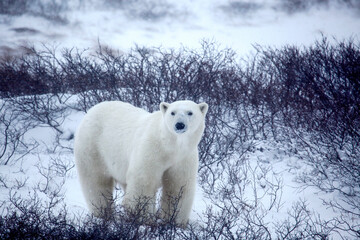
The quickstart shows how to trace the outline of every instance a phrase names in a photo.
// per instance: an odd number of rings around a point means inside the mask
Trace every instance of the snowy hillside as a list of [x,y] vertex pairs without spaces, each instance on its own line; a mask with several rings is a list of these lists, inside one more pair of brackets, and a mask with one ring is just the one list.
[[[2,53],[0,70],[0,238],[45,238],[112,239],[116,238],[175,239],[349,239],[360,238],[360,182],[360,132],[360,49],[359,45],[360,5],[357,1],[322,0],[302,1],[283,0],[263,1],[200,1],[138,0],[130,1],[110,0],[105,3],[98,1],[17,1],[0,2],[0,46]],[[150,111],[157,111],[160,101],[172,102],[180,99],[208,102],[210,108],[206,121],[207,127],[199,147],[200,157],[197,192],[189,227],[185,229],[178,229],[171,223],[158,222],[157,226],[146,226],[129,219],[120,208],[122,191],[116,188],[117,218],[107,222],[89,216],[78,180],[73,157],[73,141],[75,130],[87,110],[96,103],[107,100],[122,100]]]
[[127,51],[136,44],[140,46],[170,47],[177,48],[181,46],[198,48],[202,39],[214,40],[226,47],[230,47],[241,55],[248,54],[253,50],[253,44],[267,45],[280,47],[287,44],[306,45],[312,44],[315,39],[321,39],[322,34],[330,38],[335,37],[339,40],[346,39],[350,37],[358,38],[360,23],[360,8],[358,0],[310,0],[306,1],[288,0],[275,0],[237,1],[233,0],[219,1],[193,0],[178,1],[162,0],[158,1],[150,0],[136,0],[126,1],[118,0],[98,1],[94,0],[88,1],[77,0],[61,1],[48,1],[36,0],[30,1],[23,7],[23,0],[16,0],[11,4],[5,4],[10,1],[3,1],[2,12],[9,12],[14,14],[0,14],[0,29],[1,33],[0,46],[3,52],[17,52],[20,45],[31,45],[40,46],[44,44],[54,46],[71,48],[76,47],[81,49],[96,48],[99,42],[112,48]]

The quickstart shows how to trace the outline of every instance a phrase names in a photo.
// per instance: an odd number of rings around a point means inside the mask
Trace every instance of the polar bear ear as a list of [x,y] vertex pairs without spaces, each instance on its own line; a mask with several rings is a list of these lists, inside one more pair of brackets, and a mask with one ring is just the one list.
[[165,113],[169,107],[171,105],[169,103],[163,102],[160,104],[160,109],[163,114],[165,114]]
[[208,104],[207,104],[205,102],[198,104],[199,107],[201,112],[202,112],[203,115],[207,115],[206,114],[208,110]]

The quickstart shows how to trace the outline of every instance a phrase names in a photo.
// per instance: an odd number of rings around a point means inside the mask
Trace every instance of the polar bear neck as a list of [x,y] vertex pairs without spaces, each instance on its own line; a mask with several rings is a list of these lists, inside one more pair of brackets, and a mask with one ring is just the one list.
[[[196,149],[200,139],[200,138],[196,136],[199,135],[196,130],[194,133],[187,133],[177,134],[169,131],[169,130],[166,126],[163,120],[162,121],[160,131],[161,141],[161,145],[167,147],[165,147],[168,153],[172,152],[174,154],[179,154],[183,155],[186,153],[191,152]],[[200,137],[202,134],[201,132]]]

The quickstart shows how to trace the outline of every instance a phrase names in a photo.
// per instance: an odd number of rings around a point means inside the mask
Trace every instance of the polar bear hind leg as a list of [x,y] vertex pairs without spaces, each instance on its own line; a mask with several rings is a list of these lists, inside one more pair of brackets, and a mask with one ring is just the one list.
[[[84,161],[78,161],[77,165],[80,181],[83,191],[86,202],[90,211],[94,216],[104,218],[108,218],[112,216],[114,205],[113,197],[114,183],[114,179],[99,172],[98,171],[90,170]],[[83,164],[85,166],[79,166]]]

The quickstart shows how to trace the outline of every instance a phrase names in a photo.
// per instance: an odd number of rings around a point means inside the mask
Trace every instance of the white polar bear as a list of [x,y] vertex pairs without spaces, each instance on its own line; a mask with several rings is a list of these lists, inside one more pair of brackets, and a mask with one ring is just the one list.
[[[181,226],[185,226],[188,221],[194,197],[198,164],[198,146],[205,127],[205,118],[208,108],[206,103],[197,104],[191,101],[177,101],[171,104],[164,102],[160,104],[160,111],[149,113],[144,110],[119,101],[112,101],[98,104],[89,110],[78,129],[75,138],[75,144],[74,148],[76,163],[82,189],[90,211],[96,216],[102,217],[112,211],[113,205],[112,197],[114,185],[117,181],[125,192],[124,198],[122,203],[126,210],[135,210],[142,198],[147,203],[142,214],[150,215],[156,213],[156,192],[162,185],[161,212],[163,217],[168,218],[176,216],[175,222]],[[174,206],[174,200],[178,197],[178,202]]]

